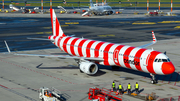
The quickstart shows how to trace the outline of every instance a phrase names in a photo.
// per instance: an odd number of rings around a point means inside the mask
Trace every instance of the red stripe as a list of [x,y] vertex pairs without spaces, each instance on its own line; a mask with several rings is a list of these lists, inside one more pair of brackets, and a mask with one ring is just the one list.
[[82,51],[82,46],[87,39],[83,39],[83,41],[82,39],[78,46],[78,50],[79,56],[83,56]]
[[95,50],[95,55],[93,56],[98,57],[99,55],[99,50],[103,43],[104,44],[106,42],[100,42],[96,45]]
[[115,64],[119,66],[121,66],[119,62],[119,52],[122,48],[123,47],[126,45],[120,45],[118,46],[117,46],[113,53],[113,59]]
[[56,19],[56,36],[60,35],[59,34],[59,23],[57,17]]
[[131,68],[129,62],[129,56],[130,52],[136,47],[130,47],[127,49],[126,50],[123,56],[124,63],[127,68]]
[[63,48],[66,53],[68,53],[67,50],[66,46],[68,45],[66,45],[69,39],[73,37],[68,37],[64,40],[63,44]]
[[52,12],[53,14],[53,9],[50,9],[50,11],[51,15],[50,13],[51,19],[52,31],[53,35],[54,34],[53,29],[53,16]]
[[62,49],[60,45],[60,44],[62,37],[59,37],[58,42],[57,40],[57,45],[61,50],[62,52]]
[[111,43],[107,45],[104,50],[104,65],[110,65],[108,61],[108,55],[109,49],[115,44]]
[[93,43],[97,41],[90,41],[87,45],[86,52],[86,56],[89,57],[90,57],[90,49]]
[[152,51],[150,54],[150,56],[148,60],[146,61],[148,61],[147,70],[151,73],[155,74],[155,72],[153,68],[153,63],[155,59],[155,57],[159,54],[161,53],[157,51]]
[[75,45],[74,47],[75,42],[80,38],[74,38],[76,39],[72,39],[74,40],[72,41],[70,46],[70,50],[72,54],[72,55],[76,55],[74,49]]
[[140,51],[139,49],[135,55],[134,59],[134,64],[137,70],[142,71],[142,69],[140,65],[140,59],[138,58],[139,59],[135,58],[136,57],[141,57],[142,53],[147,49],[140,49]]

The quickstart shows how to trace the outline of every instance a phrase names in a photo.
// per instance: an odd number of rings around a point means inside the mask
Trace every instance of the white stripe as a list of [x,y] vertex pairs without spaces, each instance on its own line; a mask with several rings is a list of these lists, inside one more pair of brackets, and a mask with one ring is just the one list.
[[122,47],[119,53],[123,55],[119,55],[119,62],[122,67],[126,67],[124,63],[124,59],[123,56],[124,58],[123,54],[124,55],[125,51],[131,46],[126,46]]
[[[66,48],[68,53],[72,55],[70,48],[70,46],[71,42],[76,38],[74,37],[73,37],[68,40]],[[74,47],[74,46],[73,45],[73,47]]]
[[79,56],[78,49],[78,47],[79,43],[84,39],[79,39],[75,42],[74,47],[75,45],[74,50],[76,56]]
[[[140,48],[135,48],[130,52],[129,57],[130,55],[129,60],[133,61],[136,54],[139,49],[140,51]],[[130,63],[130,67],[135,70],[137,70],[136,66],[135,65]],[[139,58],[138,57],[138,59],[139,59]]]
[[[100,48],[99,51],[99,56],[100,58],[104,58],[104,50],[107,45],[111,43],[106,43],[108,42],[104,43],[103,43]],[[100,62],[101,65],[104,65],[104,62]]]
[[113,58],[114,52],[113,54],[114,51],[117,47],[118,46],[121,44],[114,44],[114,46],[113,44],[109,50],[109,52],[112,52],[108,54],[108,59],[109,57],[108,61],[110,65],[115,65],[115,62],[113,61],[114,59]]
[[64,40],[68,37],[63,37],[60,42],[60,47],[64,52],[63,46]]
[[149,72],[149,70],[148,72],[147,68],[146,64],[147,66],[146,61],[147,57],[150,53],[152,51],[148,50],[145,50],[142,54],[142,56],[141,54],[142,60],[141,59],[140,64],[142,71],[150,73]]
[[[85,58],[87,56],[86,52],[87,44],[91,41],[93,40],[88,40],[84,42],[82,46],[82,53]],[[89,52],[89,54],[90,54],[90,53]]]
[[[156,74],[163,74],[164,76],[164,73],[163,73],[161,68],[163,63],[164,62],[153,62],[153,68]],[[165,58],[164,57],[164,54],[159,54],[155,57],[157,58],[157,57],[161,59]]]
[[98,44],[102,41],[96,41],[91,45],[91,49],[92,49],[94,50],[90,50],[90,57],[94,57],[95,55],[95,51],[98,51],[96,50],[95,49],[95,48],[97,45]]
[[55,40],[55,44],[58,48],[59,46],[58,45],[58,41],[60,37],[59,35],[58,38],[57,36]]

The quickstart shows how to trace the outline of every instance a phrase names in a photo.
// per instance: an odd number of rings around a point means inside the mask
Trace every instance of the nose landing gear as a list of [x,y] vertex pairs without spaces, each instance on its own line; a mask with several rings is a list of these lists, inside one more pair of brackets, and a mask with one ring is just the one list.
[[150,74],[152,77],[151,82],[152,84],[156,84],[157,82],[156,77],[155,79],[155,74]]

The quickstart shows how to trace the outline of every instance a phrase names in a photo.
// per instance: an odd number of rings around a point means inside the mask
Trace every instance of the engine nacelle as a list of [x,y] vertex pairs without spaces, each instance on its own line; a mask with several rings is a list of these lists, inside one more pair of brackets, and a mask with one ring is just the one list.
[[87,62],[89,61],[85,62],[81,62],[79,66],[80,70],[87,74],[93,75],[93,74],[97,73],[98,69],[98,67],[95,63],[91,62]]

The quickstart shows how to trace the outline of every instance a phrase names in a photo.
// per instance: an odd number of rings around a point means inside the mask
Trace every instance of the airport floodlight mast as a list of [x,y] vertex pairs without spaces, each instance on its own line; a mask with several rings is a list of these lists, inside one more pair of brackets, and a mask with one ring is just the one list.
[[159,1],[159,12],[160,10],[160,0]]
[[43,15],[43,0],[41,0],[41,12]]
[[2,6],[4,10],[4,0],[2,0]]
[[50,0],[50,9],[52,9],[52,0]]

